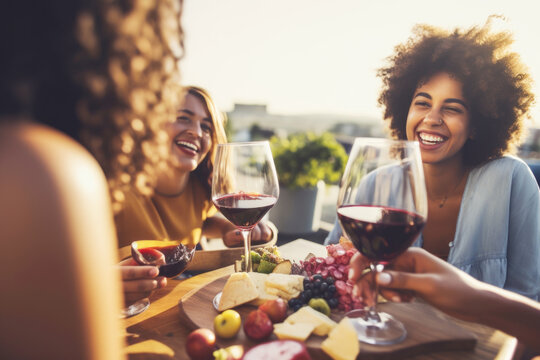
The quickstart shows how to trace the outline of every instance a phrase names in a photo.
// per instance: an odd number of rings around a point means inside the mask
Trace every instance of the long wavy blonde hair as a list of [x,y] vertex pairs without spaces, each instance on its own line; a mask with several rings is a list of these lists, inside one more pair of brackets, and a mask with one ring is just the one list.
[[184,89],[185,93],[188,93],[196,97],[201,100],[208,111],[212,122],[214,131],[212,133],[212,145],[207,155],[195,170],[194,173],[205,187],[210,198],[212,175],[216,151],[218,144],[226,143],[227,139],[225,129],[225,124],[227,120],[225,114],[219,111],[208,91],[200,87],[194,86],[186,86]]

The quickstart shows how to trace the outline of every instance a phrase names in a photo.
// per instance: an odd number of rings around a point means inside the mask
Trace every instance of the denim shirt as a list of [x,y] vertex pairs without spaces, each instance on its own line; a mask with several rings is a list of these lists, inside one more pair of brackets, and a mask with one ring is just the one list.
[[[531,170],[522,160],[511,156],[505,156],[473,169],[469,174],[463,195],[457,222],[454,240],[449,244],[450,248],[448,262],[479,280],[523,295],[535,300],[539,300],[540,292],[540,191]],[[325,244],[337,243],[342,232],[337,219],[334,227],[325,240]],[[413,245],[420,247],[424,244],[421,234]]]

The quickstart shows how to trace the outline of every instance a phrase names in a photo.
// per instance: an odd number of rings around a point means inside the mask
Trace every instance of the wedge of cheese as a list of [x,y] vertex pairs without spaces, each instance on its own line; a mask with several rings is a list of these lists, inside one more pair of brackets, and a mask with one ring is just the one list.
[[260,295],[251,277],[245,272],[238,272],[230,275],[223,289],[220,301],[217,310],[221,312],[249,302],[255,299]]
[[348,318],[344,317],[340,322],[329,334],[327,338],[321,344],[321,349],[334,360],[355,360],[360,350],[360,344],[353,326]]
[[285,292],[289,292],[289,293],[297,291],[303,291],[303,283],[304,277],[300,275],[293,275],[277,273],[272,273],[267,276],[266,282],[266,288],[276,288]]
[[272,273],[268,275],[265,284],[266,293],[280,297],[286,300],[289,300],[293,298],[298,297],[300,293],[303,289],[303,281],[304,277],[300,275],[295,275],[276,273]]
[[285,291],[282,290],[277,288],[267,287],[266,290],[268,294],[279,297],[286,300],[290,300],[290,299],[298,297],[300,295],[300,291],[291,288],[291,292]]
[[274,294],[274,296],[266,292],[266,287],[265,283],[268,276],[268,274],[261,273],[255,272],[249,272],[248,274],[252,280],[256,287],[258,292],[258,297],[249,303],[256,306],[262,305],[261,304],[268,300],[276,299],[278,296]]
[[297,323],[293,324],[285,322],[281,323],[274,324],[274,334],[280,339],[290,339],[300,341],[304,341],[310,336],[316,326],[312,323]]
[[332,319],[308,306],[304,306],[294,313],[287,318],[285,322],[290,324],[305,323],[313,324],[314,328],[313,333],[317,335],[322,336],[327,335],[337,324]]

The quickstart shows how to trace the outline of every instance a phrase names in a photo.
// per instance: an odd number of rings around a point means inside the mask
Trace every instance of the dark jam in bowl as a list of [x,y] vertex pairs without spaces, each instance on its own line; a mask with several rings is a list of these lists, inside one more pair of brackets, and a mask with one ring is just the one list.
[[214,199],[214,204],[226,218],[239,228],[250,229],[257,224],[266,213],[273,207],[277,200],[277,198],[273,196],[257,194],[235,194],[231,195],[227,195]]
[[371,261],[386,264],[403,252],[415,241],[425,224],[425,219],[417,214],[398,209],[376,206],[353,205],[340,207],[337,212],[339,220],[343,229],[358,250]]
[[158,276],[173,277],[183,272],[191,260],[190,250],[185,245],[179,244],[181,245],[174,245],[162,247],[150,247],[139,249],[139,251],[148,262],[154,262],[159,257],[159,252],[163,254],[165,258],[165,264],[159,264],[159,272]]

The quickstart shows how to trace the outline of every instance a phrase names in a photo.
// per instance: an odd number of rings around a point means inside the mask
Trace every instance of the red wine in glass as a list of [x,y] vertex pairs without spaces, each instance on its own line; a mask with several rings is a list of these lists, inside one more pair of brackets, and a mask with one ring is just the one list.
[[407,249],[415,240],[425,225],[425,219],[418,214],[399,209],[394,209],[389,207],[365,205],[349,205],[338,208],[337,213],[342,226],[357,249],[371,261],[385,265]]
[[145,260],[144,262],[137,260],[141,257],[133,257],[139,264],[144,265],[153,264],[159,266],[159,272],[158,276],[174,277],[180,274],[184,271],[191,260],[192,256],[190,253],[191,251],[186,246],[179,244],[180,245],[157,246],[137,249]]
[[[131,247],[132,258],[140,265],[150,265],[157,266],[159,270],[158,276],[170,277],[174,277],[184,272],[193,258],[195,248],[190,249],[184,245],[179,241],[151,240],[141,240],[132,242]],[[123,309],[122,315],[125,317],[130,317],[138,314],[146,310],[150,304],[149,298],[145,298],[138,301]]]
[[212,182],[212,199],[215,206],[219,209],[223,216],[231,222],[241,232],[244,244],[243,269],[248,272],[252,270],[250,251],[251,247],[251,231],[264,216],[275,204],[279,195],[279,184],[270,146],[269,141],[255,141],[251,142],[243,142],[218,144],[215,159]]
[[226,218],[239,228],[248,230],[254,227],[270,209],[274,206],[277,201],[276,197],[270,195],[256,194],[249,194],[242,193],[238,194],[225,195],[218,198],[214,199],[214,204]]
[[[425,225],[428,206],[420,151],[418,142],[375,138],[356,138],[350,152],[348,162],[341,181],[337,205],[337,214],[342,230],[363,256],[367,257],[373,278],[415,241]],[[347,317],[351,318],[359,340],[370,344],[379,345],[395,344],[405,339],[407,332],[404,325],[396,318],[386,313],[377,311],[378,288],[374,281],[369,283],[372,287],[370,293],[372,297],[371,306],[346,313]]]

